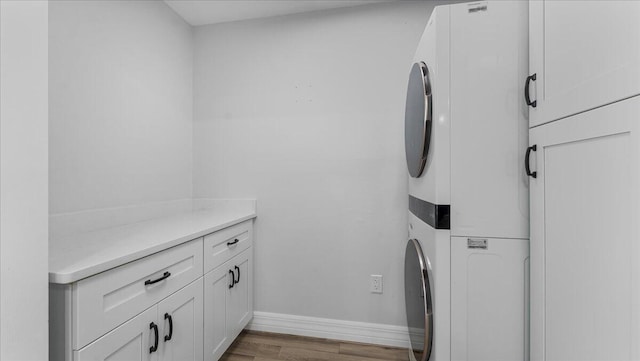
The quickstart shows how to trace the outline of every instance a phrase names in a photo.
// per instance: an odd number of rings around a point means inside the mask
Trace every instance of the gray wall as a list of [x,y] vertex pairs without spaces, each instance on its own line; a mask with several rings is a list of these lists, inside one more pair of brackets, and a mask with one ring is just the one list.
[[[403,147],[403,123],[405,86],[415,48],[433,7],[433,2],[398,2],[191,28],[160,1],[55,1],[50,5],[50,213],[54,214],[196,197],[258,198],[256,261],[256,307],[258,311],[397,325],[404,324],[402,266],[406,235],[407,183]],[[370,274],[384,274],[384,295],[369,294]]]
[[50,5],[49,52],[50,145],[49,150],[50,178],[50,214],[142,204],[192,197],[192,122],[193,36],[192,29],[162,1],[52,1]]
[[[403,261],[407,230],[407,179],[403,142],[404,102],[407,78],[415,50],[434,5],[430,2],[398,2],[199,27],[195,28],[194,129],[194,197],[258,198],[258,208],[255,280],[255,298],[257,311],[396,325],[404,325]],[[383,274],[384,295],[369,293],[370,274]]]

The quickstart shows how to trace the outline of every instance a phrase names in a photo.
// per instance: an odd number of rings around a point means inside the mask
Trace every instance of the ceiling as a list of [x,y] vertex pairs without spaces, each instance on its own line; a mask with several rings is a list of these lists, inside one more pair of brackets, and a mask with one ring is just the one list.
[[299,13],[311,11],[354,6],[374,3],[387,2],[391,0],[164,0],[167,4],[190,24],[194,26],[266,17]]

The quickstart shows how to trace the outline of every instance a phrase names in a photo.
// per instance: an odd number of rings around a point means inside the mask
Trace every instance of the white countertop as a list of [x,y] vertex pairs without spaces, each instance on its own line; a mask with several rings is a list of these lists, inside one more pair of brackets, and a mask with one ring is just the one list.
[[231,209],[224,208],[193,211],[132,224],[58,238],[49,240],[49,283],[68,284],[180,244],[255,217],[256,213],[255,209]]

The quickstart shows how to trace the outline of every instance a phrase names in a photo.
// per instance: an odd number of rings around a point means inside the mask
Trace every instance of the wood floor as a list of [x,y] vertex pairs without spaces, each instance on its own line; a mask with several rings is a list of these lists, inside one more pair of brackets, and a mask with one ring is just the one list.
[[297,336],[267,333],[252,331],[244,331],[219,361],[279,361],[283,360],[290,361],[364,361],[369,360],[408,361],[408,351],[405,349],[363,344]]

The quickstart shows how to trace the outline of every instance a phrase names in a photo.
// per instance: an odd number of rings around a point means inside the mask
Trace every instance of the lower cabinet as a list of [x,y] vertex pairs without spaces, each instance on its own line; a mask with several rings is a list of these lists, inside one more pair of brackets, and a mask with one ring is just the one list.
[[74,359],[78,361],[115,360],[140,361],[145,360],[178,361],[194,361],[203,359],[202,342],[203,338],[202,295],[203,290],[202,277],[184,288],[120,326],[75,353]]
[[158,321],[160,325],[159,356],[159,361],[190,361],[203,360],[203,277],[194,283],[164,300],[158,306]]
[[253,272],[252,267],[252,248],[250,248],[231,260],[228,264],[229,269],[233,268],[235,275],[233,286],[229,290],[229,295],[228,300],[229,304],[227,317],[228,331],[232,339],[235,339],[248,323],[253,315],[253,281],[252,276]]
[[204,333],[204,339],[205,361],[217,361],[250,320],[253,312],[252,246],[204,276],[204,318],[205,322]]
[[225,350],[231,343],[227,330],[227,308],[231,305],[228,300],[230,287],[232,281],[225,264],[224,266],[208,273],[204,277],[204,297],[205,301],[204,312],[204,316],[206,320],[204,330],[204,347],[206,360],[218,360]]
[[157,323],[157,307],[153,307],[135,317],[82,349],[78,351],[74,351],[74,360],[78,361],[115,360],[140,361],[153,360],[157,360],[157,353],[151,353],[150,348],[153,344],[154,331],[151,326]]
[[253,314],[253,220],[248,220],[199,238],[69,284],[51,284],[49,296],[49,360],[54,361],[134,361],[138,360],[153,361],[217,361],[251,319]]

